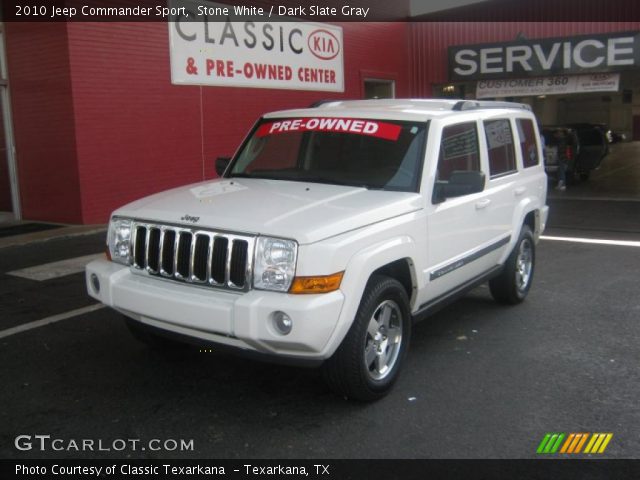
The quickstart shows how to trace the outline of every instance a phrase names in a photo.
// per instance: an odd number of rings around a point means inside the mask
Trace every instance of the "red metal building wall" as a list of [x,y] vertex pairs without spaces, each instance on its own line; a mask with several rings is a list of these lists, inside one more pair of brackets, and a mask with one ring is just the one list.
[[519,33],[529,39],[571,36],[585,34],[640,30],[640,22],[498,22],[423,22],[411,24],[411,56],[413,95],[420,97],[432,97],[432,85],[448,82],[447,64],[447,46],[509,41],[514,40]]
[[[8,47],[11,52],[9,70],[14,96],[19,173],[23,190],[24,217],[28,219],[53,220],[77,223],[105,223],[111,211],[129,201],[169,188],[214,177],[214,158],[231,155],[257,117],[266,111],[304,106],[323,98],[362,98],[362,77],[374,74],[396,79],[396,95],[405,97],[410,94],[408,44],[409,28],[406,23],[343,23],[345,92],[341,95],[318,92],[172,85],[170,79],[168,25],[164,23],[74,23],[31,27],[24,24],[13,24],[8,36]],[[53,190],[60,203],[53,203],[43,194]],[[52,164],[65,167],[53,174],[47,171]],[[56,99],[65,101],[66,110],[62,115]],[[45,84],[54,71],[57,79],[52,85]],[[41,72],[44,60],[49,71]],[[27,101],[29,95],[34,95],[39,99]]]
[[5,24],[7,35],[7,59],[11,92],[21,204],[25,218],[74,223],[81,221],[81,203],[75,140],[75,131],[66,29],[63,23],[9,23]]
[[255,119],[262,113],[270,110],[304,106],[323,98],[362,98],[363,77],[383,77],[396,79],[396,96],[430,97],[432,84],[447,82],[447,46],[452,45],[512,40],[519,34],[537,38],[640,29],[640,22],[494,22],[344,23],[345,93],[340,95],[317,92],[213,87],[179,86],[170,84],[168,25],[163,23],[73,23],[48,24],[7,23],[7,50],[23,211],[26,219],[82,223],[105,223],[113,209],[136,198],[169,188],[214,177],[213,165],[216,157],[231,154]]

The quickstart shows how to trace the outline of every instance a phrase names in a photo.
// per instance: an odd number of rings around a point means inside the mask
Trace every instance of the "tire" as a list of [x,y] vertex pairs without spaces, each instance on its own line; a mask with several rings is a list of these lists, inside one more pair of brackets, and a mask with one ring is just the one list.
[[586,171],[588,172],[582,172],[579,174],[580,178],[582,181],[586,181],[588,180],[590,176],[590,172]]
[[391,389],[397,379],[408,350],[411,331],[411,318],[407,294],[403,286],[395,279],[380,275],[373,275],[366,287],[353,323],[342,343],[332,357],[323,364],[323,375],[328,386],[337,393],[351,399],[362,401],[373,401],[384,397]]
[[528,225],[523,225],[517,242],[513,250],[507,260],[500,275],[489,281],[490,290],[493,297],[497,302],[505,304],[517,304],[523,301],[526,297],[532,284],[535,267],[535,244],[532,232]]
[[126,325],[132,335],[135,339],[151,348],[152,350],[160,352],[176,352],[184,350],[189,347],[188,345],[162,336],[154,333],[148,329],[144,327],[144,325],[126,316],[123,316]]

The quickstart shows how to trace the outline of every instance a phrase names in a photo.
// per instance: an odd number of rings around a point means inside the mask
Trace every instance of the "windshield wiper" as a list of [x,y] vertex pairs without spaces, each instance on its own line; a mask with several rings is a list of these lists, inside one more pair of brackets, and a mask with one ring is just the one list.
[[229,176],[229,178],[252,178],[277,180],[303,182],[316,183],[321,183],[369,189],[376,188],[362,183],[350,182],[328,177],[319,176],[275,175],[277,172],[273,171],[274,175],[264,172],[260,172],[260,174],[254,174],[242,172],[243,173],[234,173]]
[[268,175],[262,174],[255,174],[247,173],[241,172],[243,173],[234,173],[230,174],[228,178],[247,178],[266,179],[273,179],[274,177]]
[[343,186],[349,186],[359,188],[363,188],[367,189],[371,188],[370,186],[365,184],[354,182],[350,182],[337,179],[319,176],[300,176],[289,179],[295,181],[315,183],[322,183],[338,185]]

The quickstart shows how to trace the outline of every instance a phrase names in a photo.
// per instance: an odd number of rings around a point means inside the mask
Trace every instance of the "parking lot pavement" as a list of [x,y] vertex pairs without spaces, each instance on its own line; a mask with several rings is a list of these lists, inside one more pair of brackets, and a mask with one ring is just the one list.
[[592,172],[589,180],[576,183],[569,185],[566,191],[558,192],[551,189],[550,196],[554,198],[564,198],[624,200],[630,200],[640,201],[640,142],[625,142],[611,145],[609,154],[604,158],[600,167]]
[[[318,371],[270,365],[193,349],[178,355],[154,353],[132,339],[118,314],[106,308],[0,338],[0,369],[4,387],[0,392],[0,458],[203,458],[508,458],[535,457],[535,450],[546,432],[610,432],[614,434],[605,454],[595,456],[610,458],[638,458],[640,422],[640,330],[637,325],[640,308],[637,294],[640,253],[639,247],[543,240],[539,243],[534,285],[525,304],[507,308],[494,303],[484,286],[415,327],[408,360],[399,382],[389,396],[374,404],[358,404],[336,397],[322,384]],[[8,274],[25,268],[102,252],[104,233],[0,249],[0,331],[94,305],[85,292],[82,272],[39,281]],[[193,439],[193,451],[51,451],[19,451],[14,444],[16,436],[43,434],[66,440],[95,439],[109,445],[116,439]],[[551,215],[549,235],[579,234],[589,238],[617,238],[616,226],[624,224],[626,240],[640,241],[640,233],[624,214],[622,223],[613,222],[606,208],[590,207],[598,218],[589,220],[614,231],[587,230],[563,221],[576,213]]]
[[104,232],[99,233],[68,238],[62,238],[20,246],[12,246],[0,249],[0,274],[2,278],[0,285],[0,331],[9,328],[93,304],[93,300],[87,296],[82,287],[84,276],[81,272],[73,274],[53,277],[46,281],[37,281],[9,274],[18,270],[68,259],[104,252]]

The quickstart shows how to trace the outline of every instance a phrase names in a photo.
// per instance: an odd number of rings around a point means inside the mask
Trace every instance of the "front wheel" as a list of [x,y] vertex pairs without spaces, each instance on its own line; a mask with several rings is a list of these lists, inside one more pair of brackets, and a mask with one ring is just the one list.
[[336,352],[323,366],[323,374],[328,385],[336,392],[349,398],[364,401],[371,401],[379,399],[388,393],[397,379],[409,345],[411,329],[411,318],[407,294],[403,286],[396,280],[387,276],[375,275],[369,280],[354,321],[347,335]]
[[490,281],[489,284],[491,293],[495,300],[501,303],[510,304],[516,304],[522,302],[527,295],[532,283],[535,263],[535,244],[532,232],[528,225],[523,225],[517,242],[513,250],[507,260],[500,275]]

